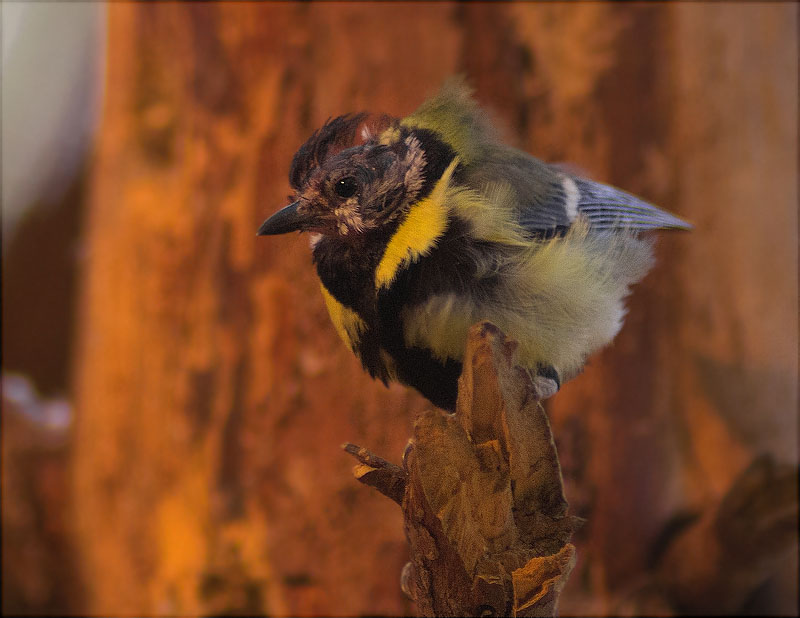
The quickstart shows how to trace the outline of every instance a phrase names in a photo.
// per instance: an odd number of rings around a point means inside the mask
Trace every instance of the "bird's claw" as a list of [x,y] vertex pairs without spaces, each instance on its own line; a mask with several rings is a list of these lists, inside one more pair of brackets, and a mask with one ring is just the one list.
[[557,393],[559,389],[559,385],[554,379],[539,375],[532,376],[532,381],[534,396],[539,400],[547,399]]

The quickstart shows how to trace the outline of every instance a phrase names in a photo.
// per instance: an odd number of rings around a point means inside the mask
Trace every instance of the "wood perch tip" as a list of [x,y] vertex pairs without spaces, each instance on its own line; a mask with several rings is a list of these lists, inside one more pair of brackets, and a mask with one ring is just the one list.
[[492,324],[483,321],[470,328],[455,414],[431,409],[417,418],[402,468],[350,443],[342,447],[360,462],[354,469],[355,477],[400,504],[412,558],[402,573],[402,589],[416,601],[420,616],[555,616],[559,597],[576,560],[575,548],[569,540],[583,520],[568,515],[559,462],[550,427],[527,370],[513,364],[516,345]]

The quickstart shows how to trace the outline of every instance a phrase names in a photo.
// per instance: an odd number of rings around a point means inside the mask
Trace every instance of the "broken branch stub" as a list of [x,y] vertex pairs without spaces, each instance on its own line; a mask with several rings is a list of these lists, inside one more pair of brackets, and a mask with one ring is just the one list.
[[424,616],[469,615],[553,616],[556,612],[559,595],[575,563],[575,548],[568,541],[582,520],[568,515],[559,463],[547,416],[538,401],[528,372],[513,363],[516,344],[506,339],[501,330],[485,321],[470,328],[455,414],[430,409],[416,420],[413,436],[405,453],[403,469],[351,444],[344,447],[361,462],[354,470],[357,478],[400,503],[412,558],[403,573],[403,589],[417,602],[418,612]]

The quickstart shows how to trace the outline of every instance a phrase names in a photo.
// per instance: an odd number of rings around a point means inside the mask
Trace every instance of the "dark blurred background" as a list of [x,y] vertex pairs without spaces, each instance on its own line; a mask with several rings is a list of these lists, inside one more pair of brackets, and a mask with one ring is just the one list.
[[626,325],[617,340],[548,403],[572,512],[588,520],[577,536],[578,564],[562,596],[561,614],[797,613],[798,316],[797,211],[798,10],[791,3],[547,3],[391,4],[3,2],[2,7],[2,603],[4,613],[185,615],[414,614],[398,585],[407,552],[398,508],[354,482],[339,444],[351,440],[397,462],[424,400],[406,389],[372,382],[338,340],[323,307],[305,238],[256,239],[255,230],[267,215],[286,203],[288,167],[295,149],[328,117],[362,109],[405,116],[453,73],[464,73],[513,143],[548,161],[569,162],[596,179],[625,188],[695,223],[695,231],[660,237],[657,267],[634,292]]

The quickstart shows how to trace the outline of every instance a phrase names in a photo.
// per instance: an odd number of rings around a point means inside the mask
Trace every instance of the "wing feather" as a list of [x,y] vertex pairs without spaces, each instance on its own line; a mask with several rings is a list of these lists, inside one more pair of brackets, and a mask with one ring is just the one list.
[[576,210],[588,221],[591,228],[599,230],[611,230],[632,229],[639,230],[665,228],[670,229],[691,229],[691,225],[673,215],[626,192],[611,186],[585,179],[572,177],[580,193]]
[[527,200],[520,194],[520,224],[530,232],[539,235],[565,232],[578,216],[587,222],[592,231],[609,231],[663,229],[691,229],[691,225],[677,217],[629,193],[605,184],[565,174],[559,173],[548,191],[534,200]]

